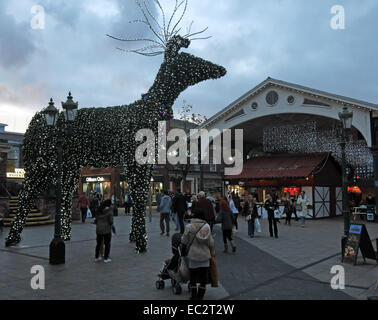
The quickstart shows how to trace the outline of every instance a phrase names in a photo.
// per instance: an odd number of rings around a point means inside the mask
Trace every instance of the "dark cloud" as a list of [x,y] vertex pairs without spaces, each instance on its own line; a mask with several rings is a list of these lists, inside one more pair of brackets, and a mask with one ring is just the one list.
[[23,22],[18,22],[10,15],[6,11],[6,3],[0,0],[0,68],[5,69],[19,67],[26,63],[31,55],[35,52],[36,48],[33,42],[33,36],[31,32],[30,24]]
[[[185,51],[223,66],[229,71],[224,78],[205,82],[188,89],[180,95],[175,107],[179,109],[184,99],[193,106],[193,111],[211,116],[265,79],[269,76],[331,92],[377,103],[376,77],[378,44],[374,41],[378,3],[374,0],[366,0],[362,3],[350,0],[340,0],[336,2],[346,8],[345,30],[332,30],[330,26],[332,2],[289,0],[281,1],[219,0],[215,5],[213,0],[191,0],[182,24],[183,30],[194,20],[193,31],[209,26],[206,35],[211,35],[210,40],[194,41]],[[12,66],[28,66],[0,74],[0,81],[17,94],[16,88],[38,84],[44,88],[43,94],[39,96],[41,109],[52,96],[57,101],[64,100],[70,89],[81,107],[127,104],[139,98],[152,84],[162,61],[162,56],[150,58],[114,50],[118,46],[128,50],[143,46],[147,43],[124,43],[107,38],[106,34],[126,38],[155,37],[145,24],[130,24],[129,20],[144,19],[134,0],[83,0],[77,1],[43,0],[47,18],[45,31],[31,33],[29,8],[35,3],[31,0],[9,1],[20,10],[24,10],[27,14],[23,20],[7,14],[5,2],[0,0],[0,65],[3,69]],[[153,15],[159,17],[160,11],[153,0],[146,0]],[[161,0],[168,17],[171,12],[173,0]]]

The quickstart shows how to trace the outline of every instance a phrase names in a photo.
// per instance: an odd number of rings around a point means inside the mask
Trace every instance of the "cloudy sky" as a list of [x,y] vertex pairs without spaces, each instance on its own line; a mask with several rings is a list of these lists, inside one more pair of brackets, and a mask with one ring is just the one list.
[[[210,116],[221,109],[269,76],[275,78],[371,102],[378,103],[377,77],[378,65],[378,43],[376,38],[378,7],[378,1],[330,0],[309,1],[295,0],[190,0],[186,14],[181,24],[183,31],[194,20],[192,31],[198,31],[205,27],[210,27],[205,35],[213,37],[207,40],[194,41],[185,51],[222,65],[229,71],[223,79],[204,82],[183,92],[175,103],[174,110],[178,111],[184,100],[193,106],[193,111]],[[130,24],[128,21],[143,18],[134,0],[0,0],[0,122],[8,124],[7,131],[24,132],[32,116],[47,105],[51,96],[55,102],[65,101],[69,89],[81,108],[121,105],[133,102],[151,86],[162,61],[163,56],[147,57],[115,50],[117,46],[127,49],[136,49],[139,45],[120,43],[107,37],[106,33],[121,37],[153,37],[144,24]],[[345,29],[335,30],[331,28],[331,7],[337,4],[345,8]],[[37,25],[36,12],[31,9],[36,5],[42,6],[45,14],[45,29],[32,29]],[[175,0],[160,0],[167,16],[171,14]],[[160,12],[153,0],[146,0],[152,13],[161,18]]]

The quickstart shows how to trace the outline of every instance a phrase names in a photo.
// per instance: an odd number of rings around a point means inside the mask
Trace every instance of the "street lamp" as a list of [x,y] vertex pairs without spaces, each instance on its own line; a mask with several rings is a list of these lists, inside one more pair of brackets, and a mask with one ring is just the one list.
[[350,220],[349,217],[349,208],[348,197],[347,186],[346,163],[346,157],[345,153],[346,139],[346,132],[351,129],[352,125],[353,112],[350,112],[347,107],[344,107],[342,112],[339,112],[339,116],[341,123],[342,127],[341,134],[341,140],[340,144],[342,153],[342,209],[344,217],[344,234],[343,241],[345,241],[349,231]]
[[[61,202],[62,198],[61,191],[62,163],[62,143],[63,145],[62,125],[58,123],[59,110],[55,108],[53,100],[50,99],[49,105],[43,112],[48,126],[53,127],[57,127],[57,144],[58,166],[57,174],[56,197],[56,205],[55,226],[54,237],[50,244],[49,260],[50,264],[65,264],[65,245],[61,235]],[[74,121],[77,113],[78,103],[74,103],[70,92],[66,102],[62,102],[63,111],[65,119],[69,124]]]

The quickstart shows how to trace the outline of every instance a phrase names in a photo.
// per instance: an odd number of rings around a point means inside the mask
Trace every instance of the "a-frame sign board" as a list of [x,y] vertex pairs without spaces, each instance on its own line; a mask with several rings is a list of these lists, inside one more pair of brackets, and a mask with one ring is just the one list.
[[363,224],[357,224],[355,223],[350,225],[350,229],[349,230],[348,235],[343,248],[343,252],[342,261],[345,259],[354,260],[354,264],[356,266],[359,249],[365,262],[366,258],[376,260],[378,263],[378,256],[374,249],[370,238],[365,225]]

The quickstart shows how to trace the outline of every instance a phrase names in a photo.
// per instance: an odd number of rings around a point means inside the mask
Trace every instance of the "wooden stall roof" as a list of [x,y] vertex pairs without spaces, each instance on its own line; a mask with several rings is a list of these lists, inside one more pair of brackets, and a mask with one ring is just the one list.
[[244,162],[243,167],[243,172],[239,175],[225,176],[225,180],[246,179],[252,180],[269,179],[292,179],[305,178],[317,173],[317,170],[323,166],[328,158],[329,153],[313,153],[311,154],[280,154],[253,158]]

